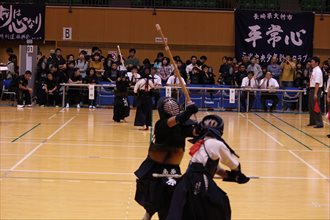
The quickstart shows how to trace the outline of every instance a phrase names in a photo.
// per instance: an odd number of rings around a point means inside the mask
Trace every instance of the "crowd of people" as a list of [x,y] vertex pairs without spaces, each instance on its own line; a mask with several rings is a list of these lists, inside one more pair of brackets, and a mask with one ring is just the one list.
[[[43,55],[39,52],[38,59],[35,92],[37,99],[37,103],[42,106],[47,105],[60,106],[60,96],[63,92],[58,84],[65,83],[75,84],[86,83],[94,83],[107,82],[114,83],[125,74],[129,86],[134,86],[143,75],[148,74],[152,79],[154,86],[174,85],[179,84],[179,80],[174,74],[174,66],[170,63],[170,59],[161,52],[159,52],[153,62],[147,58],[141,62],[136,56],[136,49],[130,48],[128,57],[122,57],[115,54],[109,54],[105,56],[100,48],[93,47],[90,54],[82,50],[76,58],[72,53],[64,57],[60,48],[50,51],[49,56]],[[304,63],[289,55],[279,60],[277,56],[273,56],[269,63],[261,62],[258,57],[251,57],[244,55],[239,60],[234,57],[223,57],[218,73],[216,73],[212,67],[207,64],[207,57],[203,56],[199,57],[193,56],[188,60],[184,61],[178,56],[173,57],[182,78],[186,84],[204,84],[208,85],[217,84],[231,87],[254,88],[284,88],[291,87],[308,90],[312,69],[310,58]],[[79,109],[82,102],[88,103],[90,108],[96,108],[96,104],[95,100],[88,100],[87,95],[76,89],[70,88],[67,94],[66,107],[75,106]],[[7,52],[9,57],[7,65],[8,69],[8,73],[7,77],[17,81],[18,75],[17,57],[11,48],[7,48]],[[279,100],[275,93],[263,93],[261,99],[263,109],[268,112],[266,100],[271,100],[273,104],[268,111],[275,109]],[[319,64],[323,75],[324,90],[321,95],[322,97],[326,92],[325,90],[328,77],[330,73],[330,58]],[[246,101],[247,93],[242,93],[241,100],[241,111],[252,108],[255,98],[251,92],[249,95],[250,101],[250,105],[246,107]],[[308,111],[308,97],[306,92],[303,98],[303,111]],[[154,108],[159,98],[159,93],[156,93],[154,99]],[[294,110],[295,106],[289,105],[284,107]],[[133,91],[129,91],[129,95],[133,95]],[[23,106],[20,100],[19,107]],[[12,84],[16,86],[17,82]]]

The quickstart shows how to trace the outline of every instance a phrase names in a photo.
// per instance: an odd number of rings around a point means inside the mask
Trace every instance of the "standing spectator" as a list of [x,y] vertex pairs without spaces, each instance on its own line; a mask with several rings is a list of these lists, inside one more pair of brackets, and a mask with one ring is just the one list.
[[193,67],[198,67],[197,62],[197,57],[193,55],[194,56],[191,56],[190,62],[191,62],[190,64],[186,66],[186,72],[188,77],[188,81],[190,78],[189,73],[192,71]]
[[[162,82],[160,77],[155,73],[157,73],[157,69],[154,67],[152,67],[150,71],[150,80],[151,80],[155,87],[159,87],[162,86]],[[156,109],[157,107],[157,103],[160,98],[160,89],[158,88],[154,88],[153,94],[152,94],[154,99],[154,103],[153,108]]]
[[249,56],[245,54],[245,55],[242,56],[242,62],[240,64],[245,66],[245,68],[246,70],[251,63],[250,62]]
[[288,54],[285,59],[283,61],[281,65],[282,71],[281,81],[281,85],[284,87],[293,87],[293,81],[295,77],[295,70],[296,66],[294,62],[292,61],[290,56]]
[[322,118],[321,111],[315,111],[315,105],[316,103],[319,107],[320,105],[320,101],[321,93],[323,85],[323,76],[322,71],[319,66],[321,60],[317,57],[313,57],[311,60],[311,65],[313,69],[310,79],[309,98],[309,113],[310,117],[309,120],[309,124],[306,126],[314,126],[314,128],[323,128],[323,122]]
[[225,63],[220,66],[219,73],[219,80],[221,80],[221,82],[217,81],[221,84],[226,85],[235,85],[234,78],[234,70],[232,64],[233,59],[230,57],[226,57],[225,62]]
[[197,67],[193,67],[192,71],[190,73],[189,71],[190,79],[190,84],[200,84],[200,77],[201,79],[200,73],[200,69]]
[[188,76],[185,69],[186,69],[185,65],[184,65],[182,60],[180,59],[179,59],[176,61],[177,67],[181,76],[182,78],[183,76],[184,81],[187,81],[188,80]]
[[126,60],[125,62],[125,66],[128,68],[131,68],[132,66],[136,66],[139,70],[140,66],[140,61],[135,57],[136,53],[136,49],[132,48],[129,51],[129,55]]
[[[68,101],[66,105],[66,108],[69,108],[71,104],[72,105],[76,105],[76,106],[79,110],[80,106],[81,96],[81,92],[79,87],[70,87],[68,91]],[[82,78],[80,74],[80,69],[78,68],[74,68],[74,73],[68,81],[69,84],[82,84]]]
[[279,83],[280,76],[282,71],[281,67],[278,63],[278,58],[275,56],[273,56],[271,60],[271,62],[267,67],[267,71],[272,73],[273,75],[272,77],[278,81]]
[[13,82],[16,88],[17,102],[17,108],[23,108],[24,106],[31,107],[31,95],[33,91],[31,87],[30,89],[28,86],[28,82],[31,78],[32,74],[31,71],[26,70],[25,73],[17,78],[17,82]]
[[63,58],[61,49],[59,48],[58,47],[55,51],[55,56],[52,60],[53,64],[57,67],[60,72],[64,72],[66,69],[67,68],[65,59]]
[[[180,85],[180,80],[178,78],[175,74],[172,74],[168,79],[166,83],[166,85],[170,86],[173,85]],[[186,84],[183,78],[181,77],[183,81],[184,84]]]
[[11,54],[8,59],[7,66],[8,70],[8,74],[6,78],[8,79],[13,78],[13,77],[17,72],[18,74],[19,67],[18,69],[17,60],[17,56],[15,54]]
[[73,54],[69,54],[68,56],[67,54],[67,62],[75,61],[74,56]]
[[147,75],[143,75],[143,78],[141,79],[135,84],[134,91],[135,94],[138,94],[137,103],[136,115],[135,117],[134,126],[144,126],[143,130],[149,130],[149,126],[151,126],[152,116],[152,108],[153,110],[152,101],[152,93],[154,86],[154,85]]
[[160,76],[162,80],[162,84],[164,85],[167,81],[169,77],[170,77],[174,70],[174,68],[172,64],[170,64],[170,59],[168,57],[164,57],[162,61],[162,64],[160,68],[159,69],[159,76]]
[[259,80],[260,79],[263,77],[262,69],[260,65],[257,62],[257,61],[256,57],[252,57],[250,61],[251,63],[247,68],[247,72],[252,71],[254,72],[254,77]]
[[205,64],[201,66],[202,70],[201,75],[201,82],[199,83],[203,84],[207,84],[211,85],[215,84],[215,81],[214,76],[212,72],[209,72],[209,67]]
[[[91,84],[95,84],[99,83],[99,78],[97,76],[95,71],[90,71],[88,76],[86,76],[86,83]],[[94,109],[96,108],[96,104],[97,90],[95,86],[94,88],[94,99],[90,99],[90,103],[89,108],[92,109],[92,108]]]
[[198,61],[197,60],[197,64],[200,70],[201,68],[202,70],[202,66],[205,65],[206,65],[207,58],[204,54],[203,57],[202,55]]
[[121,73],[119,76],[116,81],[116,85],[115,94],[113,119],[115,122],[119,122],[123,119],[125,122],[125,118],[129,116],[130,106],[129,107],[128,96],[128,89],[130,85],[128,77],[124,75],[126,74]]
[[97,74],[102,75],[104,71],[104,66],[101,60],[101,56],[100,53],[96,52],[93,57],[92,61],[89,64],[89,68],[95,68],[95,69],[97,73]]
[[157,70],[158,69],[162,66],[162,62],[164,55],[162,52],[159,52],[157,55],[157,57],[154,61],[154,66]]
[[242,64],[240,64],[240,65],[237,72],[235,74],[235,81],[238,86],[240,86],[242,83],[243,78],[247,77],[248,74],[246,70],[244,65]]
[[272,89],[278,89],[279,87],[278,81],[272,78],[272,74],[271,72],[267,72],[265,76],[260,82],[260,88],[263,89],[267,89],[270,91],[265,91],[261,93],[261,102],[265,112],[267,112],[267,107],[266,100],[272,100],[272,104],[270,108],[270,112],[272,112],[274,108],[275,110],[279,100],[277,95],[276,92],[277,91],[272,91]]
[[85,58],[86,53],[85,51],[81,51],[79,54],[79,58],[75,61],[75,68],[79,68],[80,69],[80,73],[83,79],[84,78],[87,76],[87,72],[88,66],[89,65]]
[[60,99],[59,94],[58,85],[55,80],[52,74],[50,73],[47,74],[47,79],[44,85],[43,89],[44,89],[43,91],[45,95],[47,105],[50,106],[54,106],[54,102],[56,107],[59,107]]
[[[247,108],[247,99],[249,93],[249,103],[248,110],[251,111],[251,109],[254,103],[255,97],[255,91],[242,91],[240,99],[241,106],[241,110],[242,112],[246,112]],[[247,77],[244,77],[241,84],[241,88],[247,89],[254,89],[258,87],[258,84],[255,78],[254,77],[254,73],[253,71],[249,71]]]

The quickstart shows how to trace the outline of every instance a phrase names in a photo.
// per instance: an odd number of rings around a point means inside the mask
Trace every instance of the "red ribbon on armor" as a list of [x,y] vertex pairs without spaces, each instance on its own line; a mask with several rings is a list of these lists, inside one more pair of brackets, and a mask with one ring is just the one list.
[[193,145],[192,145],[190,149],[189,154],[192,156],[197,152],[204,143],[204,140],[203,139],[198,141]]

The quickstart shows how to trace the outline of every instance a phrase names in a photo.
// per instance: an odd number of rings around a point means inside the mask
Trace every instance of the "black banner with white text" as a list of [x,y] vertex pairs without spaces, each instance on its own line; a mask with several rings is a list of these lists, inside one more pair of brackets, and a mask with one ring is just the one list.
[[281,61],[286,55],[290,55],[302,62],[306,62],[307,58],[312,56],[313,52],[314,14],[310,12],[298,13],[293,13],[274,11],[258,11],[236,10],[235,13],[235,54],[237,58],[242,57],[245,53],[249,56],[257,56],[260,60],[260,62],[269,62],[272,56],[276,55]]

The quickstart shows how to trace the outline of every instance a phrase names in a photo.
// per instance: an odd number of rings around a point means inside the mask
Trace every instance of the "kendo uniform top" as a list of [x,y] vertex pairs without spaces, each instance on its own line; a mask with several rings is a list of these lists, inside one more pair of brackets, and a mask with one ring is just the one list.
[[207,137],[199,143],[201,145],[197,152],[193,156],[186,173],[184,174],[173,195],[171,204],[167,218],[167,220],[231,220],[231,210],[229,200],[225,192],[218,187],[214,181],[213,178],[219,166],[219,161],[232,169],[236,169],[239,165],[237,158],[233,155],[223,142],[213,138]]
[[[152,215],[157,211],[160,220],[165,220],[166,218],[171,199],[177,182],[177,180],[173,178],[156,178],[152,176],[153,173],[160,174],[182,174],[179,165],[180,161],[176,164],[169,164],[157,162],[148,155],[148,156],[135,173],[137,177],[137,186],[135,199],[140,205],[144,207],[149,214]],[[154,141],[150,145],[149,150],[149,154],[156,152],[162,152],[163,154],[166,152],[175,153],[176,149],[180,151],[180,153],[184,151],[185,143],[185,137],[193,137],[193,123],[185,125],[178,124],[172,127],[167,126],[168,118],[163,118],[156,122],[154,136]]]

